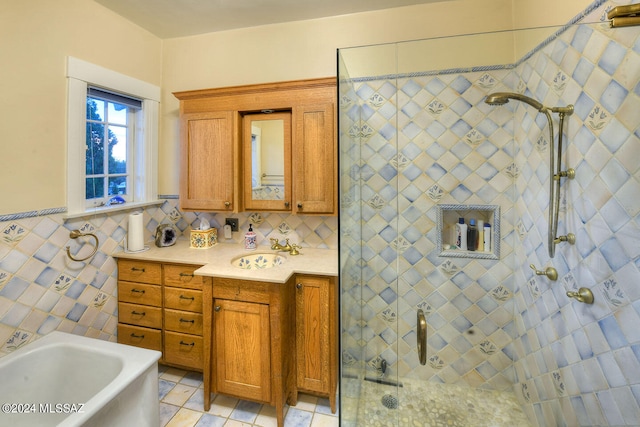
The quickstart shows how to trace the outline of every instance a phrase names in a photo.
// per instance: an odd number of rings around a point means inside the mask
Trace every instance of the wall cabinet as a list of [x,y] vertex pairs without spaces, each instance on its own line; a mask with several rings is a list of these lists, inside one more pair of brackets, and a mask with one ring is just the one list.
[[230,211],[235,210],[234,165],[234,139],[237,135],[234,131],[234,114],[229,111],[184,114],[181,118],[181,166],[180,189],[180,201],[182,209],[195,210],[207,210]]
[[[327,78],[179,92],[173,93],[180,101],[181,133],[181,180],[180,197],[181,209],[204,211],[282,211],[301,214],[335,215],[337,203],[337,137],[335,113],[336,97],[336,78]],[[283,158],[284,171],[273,176],[283,176],[280,183],[271,176],[261,170],[261,164],[269,161],[256,158],[256,138],[251,132],[251,127],[244,122],[259,114],[266,116],[265,111],[287,115],[284,134],[290,138],[290,149],[286,143],[278,146],[282,152],[272,158]],[[282,186],[277,197],[265,199],[273,189],[269,186]]]
[[328,397],[332,412],[336,412],[336,398],[338,369],[337,316],[337,303],[336,280],[332,277],[301,275],[296,275],[296,350],[297,390]]
[[162,263],[124,259],[118,259],[118,342],[131,345],[162,351],[160,363],[185,368],[202,371],[204,357],[203,346],[202,277],[192,274],[200,266]]
[[[293,278],[289,283],[283,284],[232,279],[213,278],[204,286],[204,335],[211,338],[211,345],[205,353],[204,366],[204,395],[208,397],[211,392],[220,393],[275,406],[278,426],[283,426],[285,401],[294,404],[297,396],[295,380],[294,356],[295,339],[294,335]],[[209,399],[205,399],[204,410],[209,410],[210,404]]]

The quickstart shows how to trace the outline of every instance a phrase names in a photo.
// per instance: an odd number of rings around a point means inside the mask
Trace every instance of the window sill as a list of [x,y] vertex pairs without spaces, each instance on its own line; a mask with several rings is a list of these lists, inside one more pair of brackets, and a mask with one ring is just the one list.
[[149,206],[159,205],[163,204],[165,200],[154,200],[156,201],[139,202],[127,203],[109,206],[93,208],[89,210],[80,212],[73,212],[65,214],[63,217],[64,220],[79,218],[103,214],[108,214]]

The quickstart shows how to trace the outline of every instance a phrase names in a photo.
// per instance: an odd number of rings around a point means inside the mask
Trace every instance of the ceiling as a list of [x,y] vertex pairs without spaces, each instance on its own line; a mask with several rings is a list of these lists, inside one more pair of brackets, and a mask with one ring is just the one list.
[[319,18],[427,3],[433,3],[452,0],[95,0],[95,1],[161,38],[172,38],[256,26]]

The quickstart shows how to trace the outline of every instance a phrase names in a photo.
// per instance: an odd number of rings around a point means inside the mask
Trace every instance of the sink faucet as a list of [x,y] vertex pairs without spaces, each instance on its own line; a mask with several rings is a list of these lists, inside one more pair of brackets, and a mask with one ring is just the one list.
[[274,238],[270,238],[271,244],[271,249],[274,250],[279,251],[283,249],[283,246],[279,243],[278,239]]
[[290,244],[289,239],[285,239],[285,244],[281,245],[278,240],[274,238],[270,238],[271,244],[272,242],[271,248],[272,250],[288,252],[292,255],[298,255],[299,253],[298,249],[301,247],[295,244]]

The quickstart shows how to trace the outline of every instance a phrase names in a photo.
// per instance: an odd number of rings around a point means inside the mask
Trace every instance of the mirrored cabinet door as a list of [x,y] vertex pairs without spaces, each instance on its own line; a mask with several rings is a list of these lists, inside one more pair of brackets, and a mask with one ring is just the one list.
[[243,147],[242,152],[243,168],[244,210],[291,211],[291,112],[285,112],[267,113],[245,114],[243,118]]

